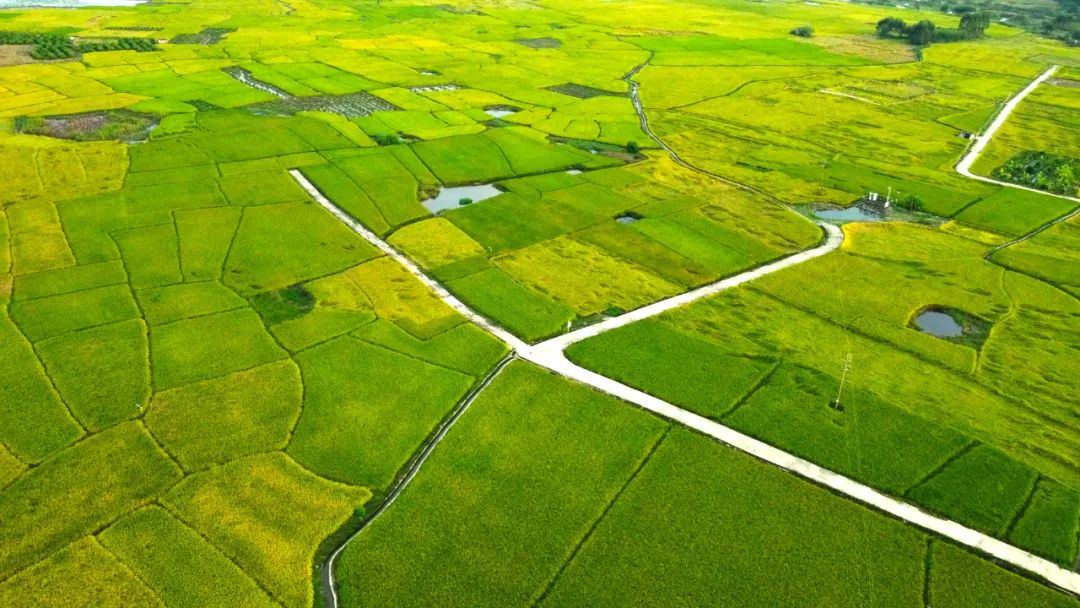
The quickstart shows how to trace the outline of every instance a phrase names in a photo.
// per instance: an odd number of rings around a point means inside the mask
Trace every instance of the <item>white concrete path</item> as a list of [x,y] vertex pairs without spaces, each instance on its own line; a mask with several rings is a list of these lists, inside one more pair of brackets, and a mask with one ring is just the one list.
[[563,336],[533,346],[525,343],[469,308],[421,270],[410,260],[376,235],[365,228],[331,202],[298,170],[291,170],[292,176],[316,201],[365,239],[398,261],[449,305],[488,332],[507,343],[518,357],[630,403],[713,438],[723,443],[909,523],[996,558],[1080,596],[1080,574],[1064,569],[1047,560],[949,520],[924,512],[914,506],[881,493],[863,484],[638,390],[578,366],[565,358],[563,348],[574,342],[677,307],[822,255],[839,247],[843,239],[842,231],[832,226],[826,226],[827,237],[824,243],[815,248],[684,294],[651,305],[601,323],[595,331],[578,330],[569,341]]
[[[1052,65],[1005,104],[985,131],[977,136],[955,168],[958,173],[969,178],[988,183],[1068,200],[1080,204],[1080,198],[1048,192],[971,173],[971,167],[976,160],[1021,101],[1055,73],[1059,66]],[[1021,236],[993,248],[990,254],[1004,248],[1027,240],[1059,223],[1066,221],[1080,214],[1080,206],[1071,212],[1044,224]]]
[[[1032,92],[1042,83],[1053,75],[1058,68],[1056,64],[1045,71],[1005,104],[985,131],[976,137],[965,155],[956,165],[956,171],[964,176],[981,181],[1043,194],[1049,194],[1044,191],[1002,181],[996,180],[975,174],[970,171],[972,165],[992,139],[994,135],[1004,124],[1010,115],[1024,98]],[[1063,198],[1072,198],[1070,197],[1051,194]]]
[[844,238],[842,230],[833,224],[819,223],[827,236],[823,243],[816,247],[687,292],[680,294],[556,337],[536,345],[531,348],[544,351],[555,350],[561,352],[572,344],[600,334],[662,313],[762,277],[766,275],[824,255],[840,247]]

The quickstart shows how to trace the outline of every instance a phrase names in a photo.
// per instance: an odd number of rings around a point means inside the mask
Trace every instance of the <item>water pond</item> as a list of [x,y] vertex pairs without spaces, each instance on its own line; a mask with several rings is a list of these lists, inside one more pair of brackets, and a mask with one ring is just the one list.
[[423,206],[431,212],[436,214],[443,211],[451,210],[498,196],[503,191],[490,184],[475,185],[447,188],[443,188],[436,197],[422,201]]
[[817,209],[814,212],[814,216],[819,219],[830,221],[846,222],[861,221],[881,221],[886,218],[878,214],[868,211],[856,206],[839,209],[835,208]]
[[919,314],[914,320],[915,326],[922,332],[941,338],[955,338],[964,335],[964,327],[959,323],[950,315],[944,312],[933,310],[926,310]]

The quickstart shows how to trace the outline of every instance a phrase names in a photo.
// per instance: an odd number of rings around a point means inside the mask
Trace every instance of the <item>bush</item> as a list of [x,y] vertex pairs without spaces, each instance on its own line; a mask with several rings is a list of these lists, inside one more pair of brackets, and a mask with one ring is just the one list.
[[905,22],[901,19],[893,17],[887,17],[878,21],[876,25],[876,35],[879,37],[886,37],[903,35],[907,32],[908,28]]
[[924,46],[928,45],[934,41],[934,36],[936,27],[934,23],[928,20],[922,20],[907,29],[906,33],[909,43],[916,46]]
[[792,29],[789,33],[793,35],[801,37],[808,38],[812,37],[814,33],[813,27],[809,25],[804,25]]
[[897,201],[897,206],[902,209],[909,211],[924,211],[924,204],[922,200],[918,195],[912,194],[908,194]]
[[1038,151],[1025,151],[1018,154],[992,172],[992,176],[999,179],[1063,195],[1074,196],[1080,186],[1080,158],[1060,156]]

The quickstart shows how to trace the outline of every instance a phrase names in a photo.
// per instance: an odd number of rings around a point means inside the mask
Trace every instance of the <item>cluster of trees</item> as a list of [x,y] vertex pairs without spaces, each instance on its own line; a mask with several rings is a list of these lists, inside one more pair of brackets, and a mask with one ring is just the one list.
[[157,50],[157,44],[156,40],[149,38],[120,38],[116,39],[80,42],[76,47],[80,53],[102,51],[127,50],[131,50],[139,52],[149,52]]
[[[989,11],[995,20],[999,18],[1004,23],[1049,37],[1058,39],[1070,45],[1080,46],[1080,0],[1056,0],[1033,2],[1026,0],[909,0],[904,4],[920,10],[936,10],[950,16]],[[867,4],[891,7],[896,6],[896,0],[856,0]],[[950,28],[949,32],[958,32]]]
[[0,44],[7,45],[34,45],[30,53],[32,57],[39,60],[69,58],[76,56],[76,52],[71,43],[69,37],[63,34],[48,33],[0,32]]
[[1018,154],[992,172],[992,176],[998,179],[1068,196],[1075,196],[1080,188],[1080,158],[1061,156],[1039,151],[1026,151]]
[[973,12],[962,15],[959,29],[939,28],[930,20],[922,20],[910,26],[900,18],[888,17],[876,22],[876,35],[884,38],[889,37],[906,38],[910,44],[917,46],[925,46],[935,42],[946,42],[977,39],[983,37],[990,22],[990,14],[985,12]]
[[31,57],[40,60],[51,60],[72,58],[77,57],[80,53],[119,50],[152,51],[156,50],[157,46],[156,40],[148,38],[122,38],[93,41],[84,41],[77,44],[66,34],[50,33],[0,32],[0,44],[7,45],[33,45],[34,47],[30,52]]
[[0,34],[0,44],[5,45],[34,45],[46,43],[58,40],[62,41],[67,40],[67,36],[62,34],[50,33],[32,33],[20,32],[2,31]]
[[68,37],[58,37],[48,38],[38,42],[30,52],[31,57],[40,60],[50,60],[72,58],[76,57],[78,53]]

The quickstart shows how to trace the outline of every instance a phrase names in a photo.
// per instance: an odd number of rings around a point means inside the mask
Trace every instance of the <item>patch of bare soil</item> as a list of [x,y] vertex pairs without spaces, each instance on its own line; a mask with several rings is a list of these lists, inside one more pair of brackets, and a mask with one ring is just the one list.
[[30,51],[34,45],[0,45],[0,66],[4,66],[17,65],[36,62],[30,55]]

